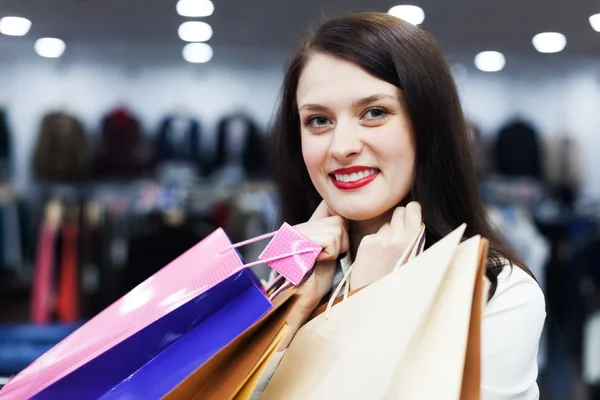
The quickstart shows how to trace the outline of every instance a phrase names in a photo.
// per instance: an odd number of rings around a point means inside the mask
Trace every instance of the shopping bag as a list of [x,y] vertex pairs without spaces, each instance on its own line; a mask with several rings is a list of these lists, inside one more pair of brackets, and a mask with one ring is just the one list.
[[406,400],[437,399],[479,399],[480,387],[480,345],[481,317],[484,295],[483,275],[487,256],[487,240],[477,236],[460,243],[465,229],[463,225],[392,273],[335,304],[332,298],[325,311],[314,318],[298,331],[260,399],[355,398],[383,399],[399,398]]
[[[255,310],[244,309],[249,319],[245,325],[239,327],[238,334],[253,323],[271,307],[263,287],[248,267],[261,262],[268,263],[283,258],[314,253],[317,246],[306,238],[302,240],[310,242],[308,248],[297,248],[285,254],[274,255],[254,263],[244,264],[236,249],[239,245],[233,245],[223,230],[218,229],[206,238],[95,317],[10,380],[0,393],[0,398],[13,399],[32,398],[55,398],[56,394],[93,398],[98,398],[114,388],[122,381],[212,316],[243,290],[252,290]],[[237,276],[240,280],[230,280],[209,296],[207,291],[232,276]]]
[[[111,391],[118,387],[121,382],[136,378],[138,372],[149,379],[160,379],[160,382],[176,379],[178,375],[183,378],[181,365],[164,363],[163,353],[176,354],[187,351],[192,353],[197,359],[206,359],[250,326],[269,310],[272,306],[256,276],[249,270],[243,270],[221,282],[195,299],[186,303],[102,353],[77,369],[39,390],[32,387],[40,376],[35,376],[25,382],[30,386],[12,386],[10,381],[0,394],[0,398],[23,398],[48,399],[69,398],[117,398]],[[41,359],[52,366],[53,360],[48,360],[47,353]],[[77,352],[77,343],[72,343],[71,352]],[[27,369],[25,373],[36,374],[35,370]],[[20,393],[35,392],[22,397]],[[59,346],[69,342],[67,337]],[[63,347],[63,355],[70,350]],[[176,380],[173,386],[180,381]]]
[[206,400],[249,399],[267,365],[277,350],[287,331],[286,319],[296,300],[295,291],[288,291],[277,299],[272,310],[242,334],[216,354],[207,362],[191,374],[169,393],[162,400]]

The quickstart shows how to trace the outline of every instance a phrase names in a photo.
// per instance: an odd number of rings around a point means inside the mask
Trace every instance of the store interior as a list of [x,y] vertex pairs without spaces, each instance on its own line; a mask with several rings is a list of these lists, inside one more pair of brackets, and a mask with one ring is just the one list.
[[[286,63],[298,40],[324,19],[350,12],[376,11],[393,13],[431,33],[447,54],[469,123],[481,193],[498,228],[536,276],[546,295],[548,316],[539,355],[541,399],[600,399],[600,156],[600,2],[553,0],[482,2],[474,0],[419,0],[405,4],[387,0],[258,1],[160,0],[3,0],[0,6],[0,373],[0,386],[67,335],[219,227],[237,242],[278,229],[278,205],[270,162],[273,119]],[[245,260],[254,262],[266,244],[261,242],[239,249]],[[253,267],[260,277],[267,280],[269,268],[263,265]]]

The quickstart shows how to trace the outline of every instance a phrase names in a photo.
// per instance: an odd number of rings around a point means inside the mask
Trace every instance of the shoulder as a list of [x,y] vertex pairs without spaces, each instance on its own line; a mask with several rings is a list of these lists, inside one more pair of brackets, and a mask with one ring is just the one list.
[[544,295],[538,283],[527,273],[518,267],[510,265],[508,261],[499,276],[497,289],[492,299],[485,305],[482,323],[482,390],[486,398],[497,399],[537,399],[540,394],[537,385],[538,369],[538,353],[540,340],[546,316],[546,307]]
[[533,314],[538,317],[545,318],[546,310],[545,298],[540,286],[536,280],[521,268],[511,265],[507,260],[503,269],[498,276],[498,284],[494,295],[484,309],[484,317],[493,315],[499,312],[518,309],[524,313]]

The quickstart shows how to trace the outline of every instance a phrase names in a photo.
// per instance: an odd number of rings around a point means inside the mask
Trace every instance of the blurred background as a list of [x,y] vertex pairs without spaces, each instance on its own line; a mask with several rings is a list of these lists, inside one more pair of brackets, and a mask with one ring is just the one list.
[[[271,124],[286,62],[298,39],[323,20],[347,12],[386,11],[432,32],[448,56],[468,118],[481,191],[497,226],[536,275],[546,294],[549,313],[539,356],[542,399],[600,399],[600,107],[600,2],[589,0],[546,0],[487,2],[471,0],[419,0],[405,5],[391,0],[221,1],[197,0],[1,0],[0,11],[0,376],[4,382],[72,331],[221,225],[235,242],[276,229],[277,200],[268,163]],[[241,248],[246,261],[255,261],[265,243]],[[259,265],[255,271],[265,279],[268,269]]]

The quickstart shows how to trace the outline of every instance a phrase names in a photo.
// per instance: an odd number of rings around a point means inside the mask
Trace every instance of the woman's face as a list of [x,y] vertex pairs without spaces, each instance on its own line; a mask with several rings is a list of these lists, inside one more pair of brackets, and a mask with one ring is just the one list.
[[401,91],[395,86],[370,75],[355,64],[325,55],[318,54],[311,57],[301,74],[297,90],[297,100],[301,123],[301,137],[303,158],[313,184],[321,196],[333,210],[349,220],[362,221],[378,217],[393,208],[409,193],[412,182],[415,154],[410,121],[401,101]]

